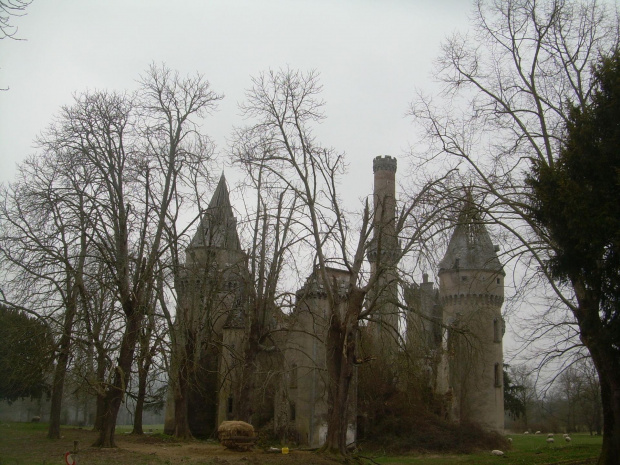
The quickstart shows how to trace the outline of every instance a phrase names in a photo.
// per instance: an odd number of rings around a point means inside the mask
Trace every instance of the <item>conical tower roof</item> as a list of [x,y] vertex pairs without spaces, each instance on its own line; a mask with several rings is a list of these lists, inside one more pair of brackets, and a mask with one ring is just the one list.
[[190,247],[213,247],[231,250],[241,250],[240,243],[236,227],[237,225],[230,201],[229,194],[224,174],[222,172],[219,182],[206,210],[203,212],[201,220],[195,235],[190,244]]
[[484,270],[505,273],[497,255],[497,249],[493,244],[486,228],[481,218],[480,212],[469,192],[464,200],[462,209],[460,213],[457,225],[450,240],[446,253],[439,265],[439,272],[457,269],[466,270]]

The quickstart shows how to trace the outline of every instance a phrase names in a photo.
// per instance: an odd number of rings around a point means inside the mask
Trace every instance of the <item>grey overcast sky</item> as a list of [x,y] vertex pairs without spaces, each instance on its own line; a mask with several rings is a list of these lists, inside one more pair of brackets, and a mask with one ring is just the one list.
[[[467,29],[471,2],[466,0],[249,0],[34,0],[23,17],[12,18],[22,41],[0,40],[0,87],[10,89],[0,92],[0,181],[7,182],[15,177],[15,164],[34,151],[33,140],[50,122],[61,106],[72,102],[72,94],[88,89],[134,90],[135,81],[151,62],[164,63],[183,74],[199,72],[209,80],[214,90],[225,95],[216,113],[205,120],[204,129],[218,145],[220,163],[224,163],[227,140],[233,126],[244,124],[236,109],[250,83],[250,77],[271,69],[286,67],[320,71],[327,118],[316,132],[322,142],[348,154],[350,193],[360,197],[368,194],[372,179],[371,159],[386,153],[398,157],[417,141],[415,127],[405,114],[417,88],[431,92],[431,69],[443,38],[455,31]],[[401,163],[400,177],[405,175],[405,163]]]

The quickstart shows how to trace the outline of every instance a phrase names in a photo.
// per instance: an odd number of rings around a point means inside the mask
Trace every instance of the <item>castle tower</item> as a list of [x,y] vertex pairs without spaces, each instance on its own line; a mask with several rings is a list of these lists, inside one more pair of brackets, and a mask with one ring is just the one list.
[[[222,360],[228,361],[232,358],[226,351],[235,346],[243,327],[245,288],[249,280],[246,255],[241,248],[225,178],[223,173],[207,208],[203,211],[197,230],[186,250],[185,265],[174,278],[178,299],[176,321],[177,343],[173,350],[169,392],[174,391],[174,383],[178,383],[178,366],[186,363],[185,381],[189,387],[187,394],[187,407],[188,423],[192,434],[197,437],[209,437],[226,411],[226,405],[218,411],[218,404],[227,403],[231,382],[221,379]],[[165,431],[169,434],[174,428],[174,400],[169,393],[166,409]],[[224,393],[222,387],[228,389]]]
[[376,309],[373,314],[370,327],[373,340],[381,345],[381,352],[388,354],[396,354],[398,347],[399,335],[398,331],[399,319],[399,310],[397,305],[398,295],[397,272],[396,268],[399,255],[399,245],[396,233],[396,209],[395,176],[397,169],[397,159],[390,156],[378,156],[373,161],[374,183],[373,203],[374,211],[373,221],[374,233],[372,241],[369,248],[368,259],[371,265],[371,276],[377,279],[375,290],[370,296],[370,305],[375,300]]
[[446,395],[448,414],[453,420],[474,422],[489,430],[503,432],[504,418],[503,377],[503,356],[502,341],[504,330],[501,308],[504,298],[504,281],[505,273],[497,255],[498,247],[494,246],[472,198],[468,195],[464,202],[457,224],[444,257],[439,266],[440,298],[443,309],[443,325],[448,329],[442,340],[443,352],[438,390]]
[[[325,443],[327,433],[328,399],[328,385],[326,361],[327,354],[325,345],[330,322],[330,310],[325,289],[321,275],[316,269],[306,280],[303,286],[296,293],[296,305],[290,319],[295,329],[288,341],[288,349],[286,353],[286,362],[289,370],[287,383],[282,383],[286,402],[281,402],[279,408],[280,412],[276,412],[276,428],[282,428],[287,424],[298,432],[300,443],[313,447],[319,447]],[[346,312],[346,299],[351,277],[348,270],[326,267],[327,279],[332,283],[341,300],[339,312]],[[356,373],[350,386],[348,412],[347,443],[355,442],[356,433],[357,377]]]
[[406,349],[413,359],[420,363],[420,368],[428,374],[428,384],[435,393],[437,389],[437,370],[440,353],[442,332],[443,310],[439,301],[439,293],[433,282],[429,280],[428,273],[423,273],[422,283],[413,283],[404,287],[404,300],[408,308],[406,315],[406,328],[405,337]]

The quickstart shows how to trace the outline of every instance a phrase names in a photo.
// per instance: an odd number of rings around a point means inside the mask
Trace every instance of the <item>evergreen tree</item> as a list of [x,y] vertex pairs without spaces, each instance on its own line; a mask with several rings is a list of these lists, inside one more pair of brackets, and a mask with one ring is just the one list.
[[514,420],[525,414],[526,407],[520,394],[525,390],[524,386],[520,385],[515,385],[508,372],[509,365],[504,364],[503,376],[504,396],[504,409]]
[[529,182],[533,189],[532,213],[552,248],[548,263],[552,276],[561,283],[572,286],[577,304],[573,310],[580,329],[581,340],[589,350],[599,375],[604,412],[604,434],[603,451],[599,463],[611,463],[620,456],[620,201],[620,50],[611,56],[601,59],[594,71],[596,85],[586,105],[572,107],[563,146],[555,163],[535,165]]
[[10,403],[20,398],[39,398],[50,390],[47,377],[53,352],[53,341],[48,327],[39,320],[28,316],[27,314],[0,306],[0,374],[0,400],[6,400]]

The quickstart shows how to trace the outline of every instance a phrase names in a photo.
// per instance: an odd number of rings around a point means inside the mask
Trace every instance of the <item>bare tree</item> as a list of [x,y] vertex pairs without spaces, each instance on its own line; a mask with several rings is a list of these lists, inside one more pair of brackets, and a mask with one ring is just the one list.
[[142,79],[139,91],[134,96],[102,92],[87,93],[77,96],[73,107],[64,107],[59,118],[41,142],[51,149],[61,149],[79,161],[80,166],[92,176],[91,185],[97,187],[98,195],[88,197],[97,226],[91,230],[91,239],[101,260],[106,264],[115,284],[114,290],[125,317],[125,323],[112,383],[106,387],[101,431],[95,446],[114,447],[114,431],[117,415],[129,380],[135,349],[145,317],[151,310],[150,290],[156,278],[155,271],[165,245],[162,239],[168,214],[174,201],[177,182],[187,162],[201,146],[195,119],[210,111],[221,97],[210,90],[209,85],[201,76],[182,78],[165,67],[159,68],[153,65]]
[[143,413],[145,405],[149,372],[158,347],[155,335],[156,331],[156,317],[155,313],[156,303],[156,293],[154,287],[149,291],[151,302],[147,306],[152,310],[145,317],[145,322],[140,332],[138,339],[138,353],[136,360],[138,375],[138,387],[136,397],[136,403],[134,413],[134,421],[132,434],[143,435]]
[[6,303],[16,308],[35,309],[41,318],[48,320],[55,329],[57,338],[57,354],[52,387],[49,438],[60,438],[60,417],[64,383],[73,337],[73,330],[83,293],[84,275],[90,241],[87,233],[90,212],[82,190],[90,181],[88,173],[76,165],[66,152],[47,151],[40,156],[34,156],[20,166],[18,181],[2,190],[2,214],[3,232],[0,238],[3,265],[8,273],[7,287],[9,299]]
[[584,359],[577,365],[582,381],[583,388],[581,401],[578,409],[581,420],[588,430],[591,435],[596,434],[601,436],[603,427],[602,416],[602,402],[600,388],[600,384],[597,372],[595,367],[590,359]]
[[254,201],[245,203],[245,219],[244,224],[250,245],[248,256],[249,273],[245,285],[248,295],[245,328],[242,347],[237,356],[239,366],[234,396],[238,400],[233,407],[235,418],[250,422],[256,410],[259,372],[267,367],[260,367],[260,354],[273,353],[284,348],[278,346],[273,330],[283,331],[274,324],[280,312],[292,306],[292,293],[286,291],[292,280],[283,278],[285,274],[294,270],[296,263],[294,255],[300,243],[307,239],[307,233],[300,225],[301,211],[296,191],[283,183],[264,163],[272,154],[268,140],[257,145],[251,129],[245,128],[236,131],[232,151],[232,161],[239,166],[244,174],[243,197]]
[[537,398],[537,392],[532,377],[531,370],[525,365],[517,365],[515,366],[510,366],[510,375],[516,385],[520,387],[516,394],[524,408],[522,416],[523,428],[527,431],[529,427],[530,411]]
[[583,358],[573,364],[561,373],[554,381],[551,391],[558,404],[557,411],[558,418],[567,432],[580,432],[586,429],[592,434],[595,432],[600,435],[602,431],[602,411],[600,387],[595,366],[590,358]]
[[[253,85],[240,109],[253,123],[244,130],[244,145],[254,149],[240,151],[237,155],[258,174],[258,167],[295,195],[302,215],[303,239],[307,247],[308,262],[315,270],[313,274],[323,287],[327,300],[326,364],[328,401],[327,436],[323,451],[346,455],[346,435],[349,419],[348,412],[351,386],[358,357],[356,342],[361,321],[372,316],[378,307],[376,298],[366,299],[369,293],[402,255],[408,252],[426,230],[412,228],[411,215],[417,205],[413,203],[402,209],[400,217],[390,227],[391,234],[402,239],[399,254],[382,253],[381,246],[388,248],[387,234],[375,234],[373,246],[377,253],[376,273],[367,276],[363,267],[373,227],[373,215],[368,200],[358,216],[348,215],[339,193],[340,178],[345,170],[345,160],[343,155],[321,146],[312,133],[312,125],[323,120],[321,90],[316,72],[304,73],[287,69],[263,74],[253,80]],[[330,266],[337,265],[344,269],[348,277],[344,290],[342,284],[330,278]]]
[[[613,6],[600,2],[558,1],[533,2],[522,0],[505,2],[476,0],[471,35],[456,34],[445,42],[437,62],[436,77],[443,86],[444,107],[421,95],[412,106],[412,113],[423,127],[430,147],[424,158],[426,162],[440,160],[461,171],[481,200],[489,219],[502,227],[509,245],[506,260],[513,259],[524,273],[519,284],[545,290],[544,296],[551,302],[543,315],[536,316],[535,332],[525,341],[529,344],[555,338],[558,343],[545,353],[545,359],[565,363],[568,355],[581,356],[582,344],[577,338],[584,329],[575,325],[579,305],[574,295],[578,289],[554,281],[548,268],[548,259],[553,250],[553,244],[549,236],[537,226],[531,214],[531,191],[525,180],[533,165],[554,167],[569,119],[569,103],[579,106],[586,104],[593,90],[592,66],[599,56],[608,55],[618,47],[618,15]],[[603,451],[618,450],[618,434],[607,430]],[[619,454],[603,452],[600,463],[609,463]],[[604,406],[608,413],[613,412],[612,404]],[[601,376],[601,383],[608,382]]]
[[90,356],[85,370],[80,370],[80,375],[88,386],[88,390],[94,394],[96,407],[93,427],[94,431],[100,431],[102,424],[106,386],[110,383],[111,369],[121,341],[117,336],[118,330],[122,326],[123,316],[113,292],[113,285],[106,267],[101,261],[96,261],[88,271],[88,278],[85,283],[85,293],[87,298],[83,300],[82,333],[82,344],[86,346],[86,351]]
[[[195,390],[203,391],[205,387],[199,385],[198,376],[203,373],[201,363],[208,352],[214,349],[215,339],[213,333],[213,325],[218,316],[213,314],[214,288],[207,285],[211,279],[217,279],[217,276],[207,276],[212,268],[211,255],[202,269],[191,268],[201,283],[198,287],[189,284],[184,277],[191,266],[182,255],[182,251],[191,243],[188,234],[196,222],[201,223],[201,213],[185,227],[180,227],[179,216],[186,209],[203,212],[205,203],[203,197],[211,178],[208,163],[213,154],[214,145],[206,138],[200,139],[201,149],[195,152],[201,156],[195,156],[188,165],[183,177],[179,181],[179,187],[175,194],[175,201],[168,214],[164,237],[167,245],[166,252],[161,258],[159,265],[161,272],[157,280],[156,292],[158,305],[161,309],[163,318],[166,322],[170,341],[170,356],[168,361],[169,385],[168,401],[173,404],[173,424],[165,424],[166,432],[180,438],[188,438],[192,436],[190,429],[188,403]],[[175,315],[170,307],[171,303],[175,310]],[[208,307],[197,310],[197,306]],[[206,317],[200,318],[203,313]]]

